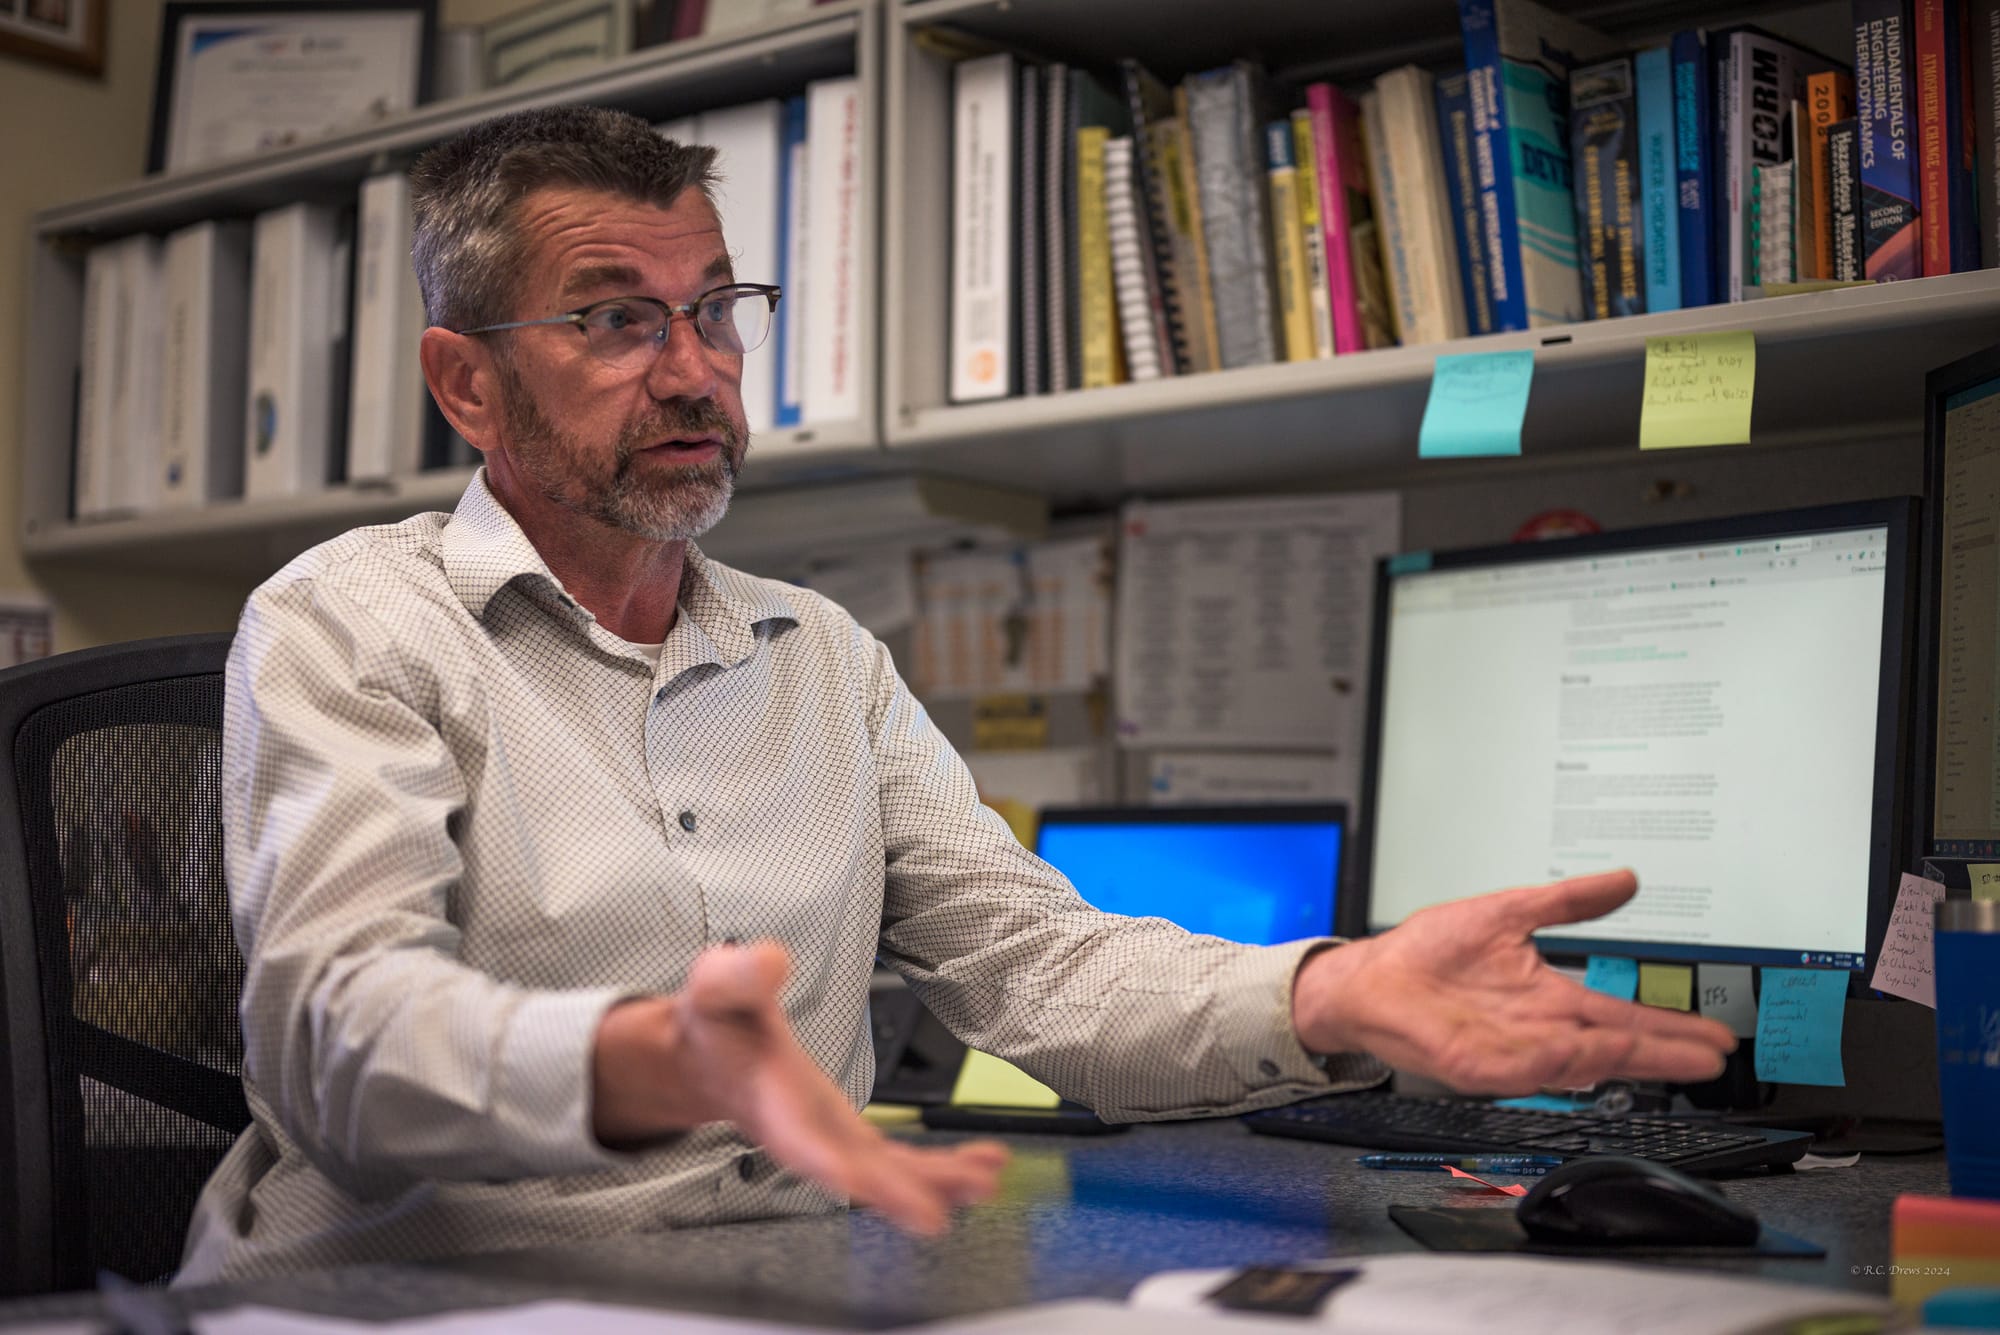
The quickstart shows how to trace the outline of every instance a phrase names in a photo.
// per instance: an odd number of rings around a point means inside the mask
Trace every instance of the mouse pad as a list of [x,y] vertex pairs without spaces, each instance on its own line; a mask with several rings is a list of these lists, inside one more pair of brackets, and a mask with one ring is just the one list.
[[1739,1246],[1575,1245],[1539,1242],[1528,1238],[1510,1210],[1390,1205],[1390,1219],[1425,1247],[1438,1251],[1503,1252],[1624,1259],[1669,1258],[1775,1257],[1821,1258],[1826,1254],[1824,1247],[1765,1226],[1754,1243]]

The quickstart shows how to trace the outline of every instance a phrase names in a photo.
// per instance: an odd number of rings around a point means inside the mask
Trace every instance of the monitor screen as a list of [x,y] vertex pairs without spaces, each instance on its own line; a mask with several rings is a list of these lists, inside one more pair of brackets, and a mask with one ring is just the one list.
[[1041,815],[1036,852],[1064,874],[1089,904],[1112,914],[1162,917],[1188,930],[1248,944],[1273,944],[1331,933],[1346,811],[1338,804],[1304,806],[1047,809]]
[[1627,867],[1639,874],[1640,894],[1612,916],[1539,935],[1545,952],[1861,969],[1880,929],[1900,855],[1911,502],[1906,499],[1385,562],[1381,578],[1359,873],[1363,921],[1342,920],[1349,930],[1386,928],[1430,904],[1505,887]]

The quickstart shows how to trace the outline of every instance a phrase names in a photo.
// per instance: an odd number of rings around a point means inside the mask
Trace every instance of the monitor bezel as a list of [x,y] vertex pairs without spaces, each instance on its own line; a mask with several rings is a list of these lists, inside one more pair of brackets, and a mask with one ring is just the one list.
[[[1376,566],[1360,813],[1348,842],[1351,853],[1335,923],[1342,936],[1357,937],[1388,928],[1371,922],[1372,886],[1392,581],[1402,575],[1492,565],[1565,560],[1581,555],[1876,526],[1886,526],[1891,563],[1885,573],[1869,871],[1864,970],[1877,955],[1894,898],[1895,878],[1905,862],[1908,822],[1909,728],[1912,663],[1916,497],[1896,497],[1638,528],[1522,544],[1510,544],[1382,558]],[[1745,948],[1566,938],[1536,943],[1547,956],[1563,959],[1608,952],[1659,961],[1772,964],[1771,951]],[[1792,957],[1788,964],[1814,963]]]
[[[1938,640],[1941,630],[1942,511],[1943,507],[1945,402],[1954,394],[2000,378],[2000,344],[1996,344],[1926,373],[1925,384],[1924,465],[1925,496],[1920,557],[1920,577],[1914,684],[1915,702],[1909,848],[1937,854],[1939,846],[1934,827],[1936,737],[1940,659]],[[1958,836],[1948,835],[1944,838],[1956,843]]]

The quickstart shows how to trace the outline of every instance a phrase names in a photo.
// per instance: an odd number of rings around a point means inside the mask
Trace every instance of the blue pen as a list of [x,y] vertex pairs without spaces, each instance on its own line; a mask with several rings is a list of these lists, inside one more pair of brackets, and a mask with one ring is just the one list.
[[1362,1167],[1371,1169],[1428,1171],[1444,1167],[1453,1167],[1465,1172],[1521,1176],[1541,1176],[1566,1162],[1558,1156],[1536,1154],[1464,1156],[1432,1153],[1381,1153],[1360,1155],[1356,1162]]

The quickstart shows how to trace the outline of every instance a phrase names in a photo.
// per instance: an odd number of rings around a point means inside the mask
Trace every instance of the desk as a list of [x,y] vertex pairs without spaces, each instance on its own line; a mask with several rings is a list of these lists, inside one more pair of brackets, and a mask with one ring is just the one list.
[[[870,1213],[783,1219],[407,1264],[358,1266],[188,1291],[179,1297],[191,1311],[251,1302],[377,1319],[559,1297],[681,1308],[807,1323],[878,1328],[1069,1297],[1122,1298],[1145,1275],[1164,1270],[1418,1249],[1385,1215],[1389,1203],[1441,1204],[1464,1190],[1444,1175],[1359,1170],[1352,1149],[1254,1135],[1232,1120],[1143,1126],[1102,1138],[1019,1136],[1001,1199],[966,1213],[950,1236],[935,1242],[912,1241]],[[1865,1160],[1855,1168],[1734,1180],[1726,1186],[1772,1225],[1825,1245],[1829,1255],[1821,1261],[1753,1260],[1729,1263],[1734,1271],[1886,1294],[1887,1275],[1856,1274],[1855,1267],[1887,1267],[1890,1201],[1900,1192],[1945,1192],[1943,1155]],[[87,1294],[0,1303],[0,1323],[93,1313],[96,1299]]]

